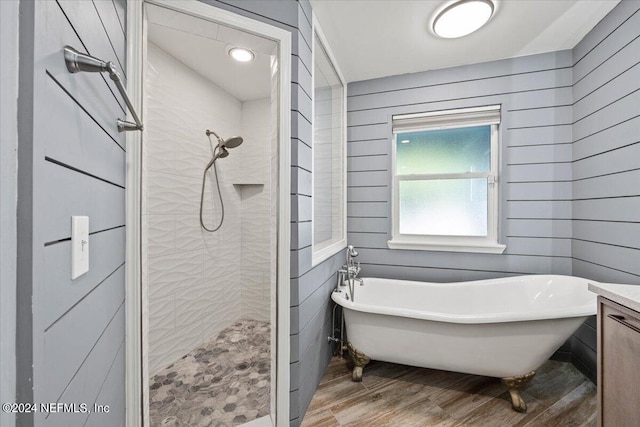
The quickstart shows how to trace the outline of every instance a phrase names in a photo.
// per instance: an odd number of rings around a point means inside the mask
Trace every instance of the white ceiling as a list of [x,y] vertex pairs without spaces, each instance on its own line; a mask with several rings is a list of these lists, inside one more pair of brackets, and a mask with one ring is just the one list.
[[620,0],[498,0],[495,14],[486,26],[468,36],[457,39],[442,39],[435,36],[429,29],[432,16],[449,2],[437,0],[311,0],[313,8],[340,68],[348,82],[489,61],[500,59],[573,48],[608,12],[616,6]]
[[[153,5],[147,4],[148,30],[148,39],[163,50],[241,101],[270,98],[270,55],[278,45],[273,41],[212,22]],[[240,63],[230,58],[227,53],[227,45],[244,47],[253,50],[256,55],[254,62]]]

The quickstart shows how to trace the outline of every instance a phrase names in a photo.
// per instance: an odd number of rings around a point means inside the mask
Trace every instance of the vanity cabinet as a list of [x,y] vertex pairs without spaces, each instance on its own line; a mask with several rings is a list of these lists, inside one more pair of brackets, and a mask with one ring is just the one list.
[[628,308],[600,296],[598,300],[598,391],[599,425],[603,427],[640,426],[640,312]]

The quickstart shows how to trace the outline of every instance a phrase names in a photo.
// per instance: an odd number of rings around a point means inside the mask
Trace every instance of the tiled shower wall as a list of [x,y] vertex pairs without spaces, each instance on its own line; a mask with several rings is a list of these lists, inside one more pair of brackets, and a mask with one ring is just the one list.
[[[215,335],[222,329],[241,317],[265,320],[269,318],[268,278],[269,258],[243,271],[243,256],[252,257],[257,250],[268,255],[270,246],[269,227],[269,138],[259,139],[259,131],[269,124],[269,100],[244,104],[151,43],[148,49],[148,63],[146,87],[147,109],[143,169],[143,282],[148,288],[149,338],[149,371],[151,375]],[[216,161],[224,205],[224,223],[218,231],[209,234],[200,228],[199,207],[203,170],[211,158],[212,151],[204,131],[210,128],[224,138],[234,135],[246,135],[244,144],[230,151],[230,156]],[[218,224],[221,212],[212,169],[208,175],[205,190],[204,221],[208,228],[213,228]],[[253,243],[243,251],[242,238]]]
[[243,144],[232,151],[237,166],[235,170],[239,172],[235,186],[240,192],[241,202],[241,309],[242,317],[266,321],[270,319],[271,284],[275,282],[275,268],[272,268],[275,253],[276,211],[275,197],[270,197],[276,186],[271,183],[273,174],[277,172],[277,165],[272,164],[272,159],[278,159],[271,154],[276,153],[270,125],[271,115],[271,106],[270,99],[242,102],[242,127]]
[[309,0],[292,1],[200,0],[205,3],[290,31],[292,35],[291,77],[291,276],[290,381],[290,413],[291,427],[299,425],[331,358],[331,347],[326,338],[332,331],[330,295],[338,278],[336,274],[345,257],[341,251],[323,262],[313,266],[311,253],[312,223],[311,171],[312,167],[312,79],[311,75],[312,61],[312,8]]

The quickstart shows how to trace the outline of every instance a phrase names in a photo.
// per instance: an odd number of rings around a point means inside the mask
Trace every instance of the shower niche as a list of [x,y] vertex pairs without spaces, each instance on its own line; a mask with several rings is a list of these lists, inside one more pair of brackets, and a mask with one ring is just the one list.
[[[142,240],[144,320],[148,346],[145,350],[149,385],[149,412],[151,425],[195,425],[209,419],[235,426],[267,415],[272,411],[272,320],[275,315],[277,197],[277,105],[272,60],[276,47],[274,42],[218,24],[147,4],[148,30],[146,49],[144,99]],[[213,167],[204,176],[205,183],[202,198],[202,222],[211,229],[222,223],[213,233],[201,227],[200,208],[203,173],[214,156],[213,149],[219,140],[204,134],[208,128],[225,140],[240,135],[244,141],[216,159],[219,196]],[[237,63],[228,53],[233,46],[245,47],[254,54],[253,62]]]

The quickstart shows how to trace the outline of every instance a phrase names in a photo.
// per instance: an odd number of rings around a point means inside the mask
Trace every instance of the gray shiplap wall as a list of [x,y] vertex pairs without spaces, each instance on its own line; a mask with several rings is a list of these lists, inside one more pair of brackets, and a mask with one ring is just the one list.
[[[62,49],[66,44],[116,64],[124,78],[125,52],[124,1],[82,1],[60,0],[40,2],[21,2],[21,70],[20,97],[18,218],[19,222],[18,272],[19,292],[18,311],[19,397],[21,401],[44,402],[71,402],[110,405],[110,414],[24,414],[19,420],[21,425],[124,425],[124,362],[125,160],[124,135],[117,133],[116,118],[124,116],[123,103],[111,81],[103,75],[85,73],[73,75],[66,70]],[[71,254],[71,215],[88,215],[90,219],[90,271],[76,280],[70,280]]]
[[329,296],[337,280],[336,273],[342,259],[341,254],[337,254],[315,267],[311,265],[311,246],[312,226],[311,221],[312,119],[311,115],[312,105],[312,17],[311,6],[308,0],[261,1],[257,0],[202,0],[207,3],[287,30],[292,32],[291,135],[291,194],[292,211],[291,216],[291,342],[290,418],[292,427],[299,425],[331,357],[331,350],[327,340],[331,327],[331,309]]
[[[368,275],[455,280],[527,273],[571,273],[613,281],[639,282],[633,247],[621,241],[637,232],[636,194],[602,195],[608,201],[576,199],[571,191],[595,194],[600,188],[632,189],[633,172],[613,171],[625,176],[621,186],[607,184],[609,178],[587,178],[583,187],[570,177],[580,172],[578,144],[598,140],[603,151],[633,150],[632,141],[610,147],[606,144],[634,136],[638,117],[589,132],[589,126],[600,126],[597,113],[576,123],[579,100],[571,108],[579,82],[568,51],[452,69],[352,84],[349,89],[349,189],[350,241],[363,248],[360,258]],[[21,17],[21,63],[26,63],[20,86],[21,105],[20,145],[26,144],[20,156],[19,231],[29,241],[19,244],[19,300],[18,327],[24,339],[18,343],[25,352],[18,371],[27,383],[19,385],[18,393],[27,398],[31,377],[35,385],[30,400],[94,396],[101,403],[112,403],[112,415],[124,413],[123,337],[124,187],[124,138],[115,131],[114,118],[123,114],[122,104],[107,81],[96,75],[67,75],[60,49],[69,43],[124,67],[124,2],[113,1],[113,11],[102,2],[41,2],[24,5]],[[382,129],[389,129],[390,114],[498,103],[503,105],[501,169],[503,190],[500,237],[509,246],[506,255],[427,254],[409,251],[394,255],[385,249],[388,220],[388,176],[390,147]],[[298,425],[330,358],[326,339],[330,325],[329,295],[342,257],[338,255],[311,269],[310,195],[298,182],[308,182],[311,169],[311,118],[304,114],[311,106],[311,8],[308,2],[210,1],[212,4],[285,28],[293,33],[292,114],[292,256],[291,425]],[[615,54],[621,31],[611,38],[615,25],[634,15],[634,2],[625,1],[573,51],[577,71],[583,61],[587,75],[598,76],[617,61],[598,60],[590,50]],[[72,287],[69,278],[69,217],[73,214],[89,214],[92,219],[92,270]],[[580,211],[608,224],[612,232],[599,231],[578,225]],[[600,232],[608,246],[604,260],[592,258],[603,250],[589,232]],[[62,342],[85,355],[55,356]],[[635,39],[623,48],[637,56]],[[625,108],[621,96],[611,100],[624,112]],[[635,86],[624,99],[633,104]],[[572,136],[583,130],[589,136],[581,140]],[[590,59],[578,62],[580,48]],[[61,304],[45,304],[48,298],[58,298]],[[100,305],[99,316],[87,309]],[[48,417],[47,422],[65,422],[60,418]],[[375,183],[364,188],[362,178]],[[389,98],[383,91],[398,92]],[[576,239],[565,244],[573,232]],[[29,373],[30,357],[35,365]],[[115,425],[125,419],[119,415]]]
[[[352,83],[348,87],[348,242],[358,247],[364,275],[433,281],[460,281],[523,274],[571,274],[571,224],[572,58],[571,51],[558,52]],[[387,249],[391,226],[391,154],[392,144],[391,115],[496,104],[502,104],[502,119],[500,130],[500,206],[499,241],[508,245],[505,253],[500,255],[396,250]]]
[[[21,60],[28,65],[22,73],[20,143],[25,146],[20,155],[21,177],[18,232],[26,239],[20,246],[19,281],[18,326],[21,338],[18,394],[24,401],[93,400],[111,405],[110,419],[90,420],[98,424],[118,425],[124,422],[124,175],[124,137],[115,131],[115,118],[124,114],[123,105],[105,76],[84,74],[70,75],[64,67],[61,49],[66,43],[116,64],[124,78],[125,1],[61,1],[25,2],[21,17]],[[293,34],[292,79],[292,185],[291,318],[291,425],[298,425],[329,360],[330,352],[326,338],[330,324],[328,292],[335,278],[338,255],[311,269],[310,176],[311,172],[311,7],[308,1],[222,1],[208,0],[210,4],[287,29]],[[70,215],[89,215],[91,228],[91,271],[72,283],[69,279]],[[36,414],[35,421],[64,425],[69,419]],[[21,421],[29,425],[35,420],[27,414]]]
[[[424,280],[444,281],[471,280],[517,274],[570,274],[608,282],[639,283],[640,193],[638,189],[640,146],[638,135],[640,128],[640,15],[638,2],[624,0],[572,50],[353,83],[348,86],[349,164],[348,222],[349,242],[359,247],[365,275]],[[501,159],[500,241],[508,246],[503,255],[489,255],[387,250],[386,241],[390,238],[391,116],[396,114],[485,105],[502,104]],[[595,317],[587,320],[555,357],[570,359],[593,380],[596,368]]]
[[[17,188],[17,130],[18,66],[18,35],[19,1],[2,1],[0,5],[0,51],[3,59],[0,63],[0,90],[1,96],[0,117],[0,252],[0,379],[0,402],[14,402],[16,389],[16,260],[17,231],[16,218]],[[15,426],[15,414],[3,412],[0,415],[0,425],[10,427]]]
[[[574,49],[572,173],[573,177],[572,225],[572,263],[574,275],[606,282],[640,284],[640,110],[640,2],[624,0],[603,19]],[[571,347],[574,363],[591,378],[595,378],[596,362],[596,319],[590,319],[572,336]]]

